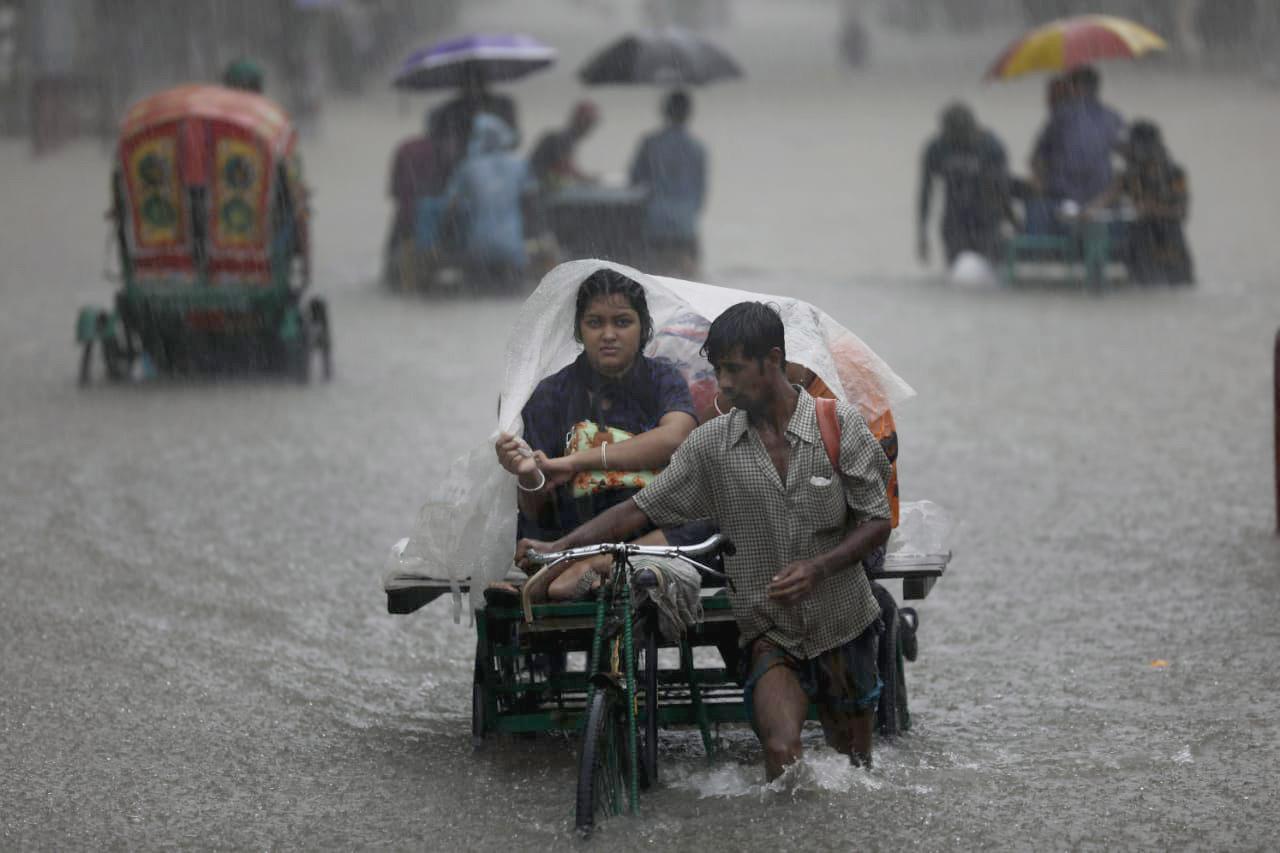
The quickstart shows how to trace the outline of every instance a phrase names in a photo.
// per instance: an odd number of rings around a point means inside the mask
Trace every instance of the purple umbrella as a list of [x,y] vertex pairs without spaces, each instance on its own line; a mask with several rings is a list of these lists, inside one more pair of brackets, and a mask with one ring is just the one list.
[[556,60],[556,50],[527,35],[513,34],[474,34],[441,41],[412,53],[404,62],[394,77],[394,85],[399,88],[415,90],[459,87],[469,79],[479,78],[485,82],[512,80],[549,66]]

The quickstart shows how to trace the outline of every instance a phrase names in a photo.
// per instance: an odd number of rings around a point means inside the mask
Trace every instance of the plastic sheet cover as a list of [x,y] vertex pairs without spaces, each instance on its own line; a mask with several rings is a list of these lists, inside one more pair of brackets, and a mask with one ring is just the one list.
[[[483,607],[483,586],[508,574],[514,552],[516,523],[516,479],[499,466],[492,447],[498,430],[519,435],[522,430],[521,411],[539,381],[572,362],[581,351],[572,334],[576,294],[581,282],[600,268],[613,268],[644,285],[655,332],[645,354],[670,360],[684,373],[697,406],[709,401],[716,390],[713,370],[699,352],[711,321],[730,305],[749,300],[773,303],[779,308],[785,326],[787,358],[809,368],[842,398],[858,406],[868,421],[915,394],[911,387],[853,333],[824,312],[802,300],[649,275],[623,265],[597,260],[576,260],[551,269],[525,303],[507,341],[499,414],[494,432],[478,441],[474,449],[453,462],[444,480],[436,484],[419,513],[412,537],[395,544],[386,567],[388,576],[451,579],[455,584],[470,577],[472,605]],[[455,617],[461,608],[455,591]]]

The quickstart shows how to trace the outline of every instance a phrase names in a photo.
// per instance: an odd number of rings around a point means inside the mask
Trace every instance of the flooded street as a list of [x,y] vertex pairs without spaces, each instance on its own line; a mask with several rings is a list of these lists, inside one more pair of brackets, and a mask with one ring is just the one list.
[[[830,5],[797,3],[786,15],[762,0],[741,3],[741,26],[717,36],[742,63],[748,79],[697,91],[691,129],[709,147],[713,176],[703,230],[707,281],[809,299],[859,334],[919,393],[896,413],[903,499],[938,501],[957,519],[951,569],[920,607],[920,660],[908,667],[914,730],[879,750],[873,772],[851,771],[813,736],[806,778],[793,793],[766,789],[753,735],[725,729],[726,753],[708,765],[694,733],[677,732],[664,741],[665,785],[642,800],[642,818],[609,820],[593,842],[602,849],[1013,849],[1262,848],[1275,845],[1280,778],[1280,539],[1275,535],[1270,358],[1280,315],[1279,93],[1242,74],[1198,74],[1159,65],[1104,65],[1103,98],[1128,117],[1153,116],[1192,180],[1191,242],[1201,283],[1191,289],[1127,288],[1095,298],[1068,286],[963,289],[913,259],[913,223],[919,152],[944,102],[962,96],[1003,139],[1020,171],[1042,115],[1042,78],[982,86],[978,78],[1011,31],[908,43],[900,33],[876,31],[875,66],[858,76],[837,67]],[[321,133],[302,144],[314,196],[315,290],[328,298],[335,331],[335,380],[304,387],[273,378],[76,385],[75,310],[109,302],[108,152],[89,141],[36,161],[21,140],[0,140],[0,848],[230,848],[544,849],[573,847],[574,740],[499,738],[474,754],[469,731],[474,632],[443,599],[407,618],[385,614],[382,560],[453,459],[491,431],[504,342],[519,299],[433,300],[389,295],[375,282],[387,220],[386,171],[393,144],[418,129],[425,101],[374,88],[367,98],[328,101]],[[548,20],[515,2],[479,4],[464,28],[522,28],[563,48],[555,70],[512,86],[527,144],[584,93],[571,73],[588,51],[632,23],[595,10]],[[658,124],[657,90],[593,90],[604,121],[581,152],[588,170],[620,176],[640,134]]]

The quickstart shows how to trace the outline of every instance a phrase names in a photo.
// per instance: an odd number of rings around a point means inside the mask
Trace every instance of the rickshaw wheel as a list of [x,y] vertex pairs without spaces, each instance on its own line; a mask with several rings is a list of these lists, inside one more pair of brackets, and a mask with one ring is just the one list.
[[132,365],[132,359],[127,348],[123,347],[113,338],[107,338],[102,341],[102,347],[103,357],[107,378],[112,381],[121,381],[128,378],[130,369]]
[[626,711],[616,692],[608,689],[598,689],[593,695],[582,740],[576,798],[576,828],[580,833],[589,834],[596,824],[597,818],[622,813],[628,800],[627,783],[629,776],[626,757],[627,723]]
[[883,737],[890,738],[896,737],[900,732],[899,703],[899,695],[902,689],[902,681],[899,668],[900,646],[900,632],[896,604],[889,608],[881,608],[885,627],[881,637],[877,656],[879,673],[882,684],[881,692],[876,711],[878,730]]
[[93,341],[87,341],[83,344],[82,349],[78,381],[81,386],[87,386],[90,381]]
[[305,340],[288,348],[286,355],[288,372],[291,377],[300,384],[308,384],[310,380],[310,371],[311,351]]
[[478,751],[483,747],[485,738],[484,689],[482,682],[477,681],[473,683],[472,702],[472,745],[474,750]]
[[640,760],[640,784],[642,789],[648,789],[658,781],[657,758],[658,722],[658,627],[656,615],[651,614],[647,621],[647,633],[644,646],[645,667],[644,672],[645,706],[645,723],[640,733],[641,741],[639,750]]
[[332,340],[327,311],[327,304],[323,299],[314,298],[309,301],[308,311],[311,320],[312,330],[312,336],[311,340],[315,348],[319,350],[321,357],[322,376],[327,381],[332,379]]

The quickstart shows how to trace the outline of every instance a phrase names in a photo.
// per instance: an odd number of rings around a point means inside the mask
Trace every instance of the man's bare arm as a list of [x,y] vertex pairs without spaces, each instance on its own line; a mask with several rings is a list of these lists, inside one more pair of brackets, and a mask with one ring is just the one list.
[[[621,542],[629,540],[637,531],[650,524],[649,518],[637,505],[633,499],[627,499],[572,531],[560,539],[546,547],[548,551],[560,551],[582,546],[607,542]],[[523,566],[525,555],[530,548],[543,544],[526,539],[519,541],[514,561]]]
[[838,571],[845,569],[859,561],[877,547],[884,545],[888,540],[892,530],[891,523],[888,519],[872,519],[855,526],[833,550],[814,558],[824,578]]
[[812,591],[817,584],[838,571],[847,570],[877,547],[886,543],[892,530],[890,521],[886,519],[872,519],[858,525],[848,532],[835,548],[811,559],[795,561],[787,566],[773,578],[768,588],[768,597],[787,605],[797,603]]

